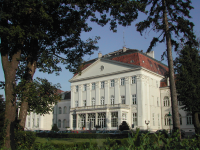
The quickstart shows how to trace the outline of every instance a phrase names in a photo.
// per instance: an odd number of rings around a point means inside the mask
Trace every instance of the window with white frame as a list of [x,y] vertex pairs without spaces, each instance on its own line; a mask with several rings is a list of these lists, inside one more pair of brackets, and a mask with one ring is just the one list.
[[95,83],[92,83],[92,90],[95,90]]
[[165,126],[169,126],[169,122],[170,124],[169,119],[170,119],[167,113],[164,118],[164,124]]
[[125,85],[125,78],[121,78],[121,85]]
[[102,80],[101,85],[102,90],[104,87],[104,83],[106,82],[103,81]]
[[75,101],[75,107],[78,107],[78,101],[79,100]]
[[111,99],[111,105],[114,105],[114,96],[112,94]]
[[118,112],[111,112],[111,127],[118,127]]
[[132,97],[132,101],[133,105],[136,105],[137,104],[136,99],[136,94],[133,94]]
[[134,126],[137,126],[137,119],[138,121],[137,117],[137,113],[135,113],[137,112],[133,113],[133,122]]
[[87,89],[87,84],[84,84],[83,87],[83,91],[86,91]]
[[111,83],[110,86],[113,87],[114,87],[115,83],[114,78],[112,81],[111,79]]
[[61,128],[61,120],[59,118],[58,123],[58,128]]
[[101,105],[104,105],[105,103],[104,97],[101,97]]
[[83,106],[84,106],[88,105],[86,104],[86,100],[83,100]]
[[131,83],[134,84],[136,83],[136,76],[132,76]]
[[158,113],[158,126],[160,126],[160,118]]
[[78,86],[76,86],[76,92],[78,92]]
[[193,124],[192,119],[192,114],[191,113],[187,113],[187,125],[192,125]]
[[181,126],[182,124],[182,118],[181,114],[179,114],[180,124]]
[[62,109],[63,108],[59,107],[59,114],[62,114]]
[[157,97],[157,105],[159,108],[159,97]]
[[125,97],[126,96],[121,96],[121,102],[122,104],[126,104]]
[[92,98],[92,106],[95,106],[95,98]]
[[155,126],[155,120],[154,113],[152,113],[153,126]]
[[165,96],[163,102],[163,106],[167,107],[170,106],[169,97]]
[[127,121],[127,113],[123,112],[122,115],[122,121]]

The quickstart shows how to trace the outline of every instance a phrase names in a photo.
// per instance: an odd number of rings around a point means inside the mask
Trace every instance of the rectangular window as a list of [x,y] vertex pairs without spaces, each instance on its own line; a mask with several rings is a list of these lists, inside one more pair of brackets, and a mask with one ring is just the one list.
[[104,87],[104,83],[106,82],[103,81],[102,80],[101,85],[102,90]]
[[153,126],[155,126],[155,122],[154,113],[152,114]]
[[157,105],[159,108],[159,97],[157,97]]
[[78,101],[75,101],[75,107],[78,107]]
[[87,84],[84,84],[83,89],[83,91],[86,91],[87,89]]
[[127,121],[127,113],[122,113],[122,121]]
[[83,106],[86,106],[86,100],[83,100]]
[[111,80],[111,87],[115,87],[114,86],[115,81],[113,80]]
[[134,126],[137,126],[137,113],[133,113],[133,122]]
[[111,99],[111,105],[114,105],[114,96],[112,94]]
[[133,96],[132,94],[132,99],[133,105],[134,105],[138,104],[136,102],[136,94],[134,94]]
[[95,98],[92,98],[92,106],[95,106]]
[[92,90],[95,90],[95,83],[92,83]]
[[121,96],[121,102],[122,104],[126,104],[125,97],[126,96]]
[[133,76],[131,82],[133,84],[137,83],[136,82],[136,76]]
[[78,86],[76,86],[76,92],[78,92]]
[[193,124],[192,121],[192,116],[187,116],[187,125],[192,125]]
[[118,127],[118,112],[111,112],[111,127]]
[[125,78],[121,78],[121,85],[125,85]]

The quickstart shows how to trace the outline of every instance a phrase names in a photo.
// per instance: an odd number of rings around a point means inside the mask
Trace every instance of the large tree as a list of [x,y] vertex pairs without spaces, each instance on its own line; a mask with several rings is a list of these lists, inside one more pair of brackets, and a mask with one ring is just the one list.
[[180,38],[182,36],[188,39],[188,44],[195,43],[196,45],[195,37],[193,32],[193,28],[194,24],[187,19],[192,17],[189,14],[191,9],[194,9],[191,5],[191,1],[189,0],[137,0],[147,5],[146,6],[151,9],[149,10],[147,19],[143,21],[136,24],[137,28],[137,32],[138,31],[142,34],[144,30],[148,28],[152,28],[152,30],[158,33],[159,33],[158,37],[154,37],[147,51],[147,52],[151,51],[154,46],[155,46],[157,42],[162,43],[162,42],[166,42],[166,46],[167,48],[163,55],[167,56],[168,62],[169,72],[170,86],[171,98],[172,108],[173,124],[173,128],[176,129],[180,129],[180,125],[178,108],[177,101],[177,96],[174,77],[174,71],[172,53],[172,47],[173,45],[176,51],[178,47],[178,42],[176,42],[176,38]]
[[[98,38],[93,40],[89,38],[87,41],[82,41],[80,37],[81,32],[89,32],[92,28],[88,26],[87,22],[88,18],[102,26],[103,26],[110,21],[110,26],[111,30],[116,31],[117,23],[124,25],[122,26],[130,25],[133,20],[137,18],[138,13],[137,9],[142,9],[142,5],[138,5],[138,2],[133,1],[121,0],[120,1],[114,0],[103,1],[99,0],[55,0],[51,1],[47,0],[40,0],[34,1],[30,0],[22,1],[0,1],[0,31],[1,41],[0,50],[5,79],[5,94],[6,102],[5,119],[9,121],[8,126],[5,147],[14,149],[14,124],[16,113],[16,95],[13,93],[16,86],[16,75],[21,79],[26,81],[28,84],[32,82],[33,76],[37,68],[41,71],[51,73],[60,71],[59,62],[65,64],[67,69],[74,71],[81,63],[81,57],[87,54],[91,55],[97,48],[95,45]],[[21,126],[24,127],[28,108],[28,101],[26,98],[21,104],[19,117]],[[100,14],[100,19],[96,16],[98,11]],[[29,89],[24,89],[28,92],[29,92]],[[106,15],[109,11],[109,16]]]
[[176,70],[177,75],[176,76],[176,84],[178,96],[178,101],[182,102],[183,106],[182,107],[184,110],[192,113],[194,128],[195,126],[195,133],[200,134],[200,85],[200,80],[199,76],[200,72],[200,60],[199,51],[195,48],[187,46],[185,46],[180,52],[178,57],[175,62],[176,66],[175,70]]

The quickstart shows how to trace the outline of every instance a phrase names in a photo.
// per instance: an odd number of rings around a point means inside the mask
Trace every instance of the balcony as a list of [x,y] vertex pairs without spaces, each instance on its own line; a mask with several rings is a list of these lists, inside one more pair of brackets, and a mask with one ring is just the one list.
[[130,109],[130,106],[125,104],[112,104],[114,105],[110,104],[104,104],[106,105],[101,105],[87,106],[78,107],[72,108],[70,110],[71,112],[76,111],[84,111],[95,110],[93,109],[98,110],[113,109]]

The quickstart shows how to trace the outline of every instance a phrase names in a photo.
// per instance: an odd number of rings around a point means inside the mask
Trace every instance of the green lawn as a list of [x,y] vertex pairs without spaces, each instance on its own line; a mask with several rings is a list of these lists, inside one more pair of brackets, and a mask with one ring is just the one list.
[[43,138],[37,137],[35,143],[47,143],[45,142],[57,143],[70,144],[82,142],[89,142],[96,143],[100,146],[102,146],[104,141],[106,141],[106,139],[90,139],[92,140],[88,139],[84,139],[72,138]]

